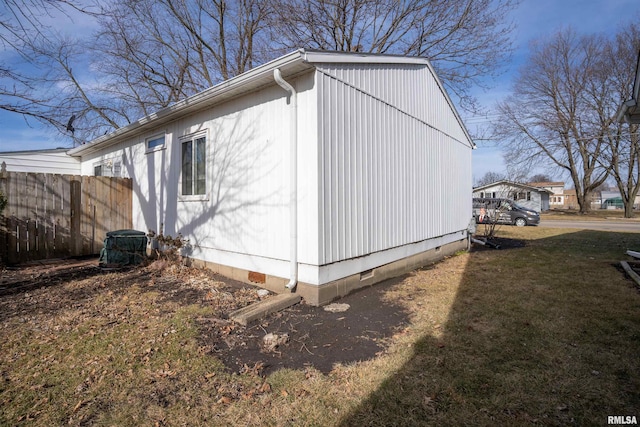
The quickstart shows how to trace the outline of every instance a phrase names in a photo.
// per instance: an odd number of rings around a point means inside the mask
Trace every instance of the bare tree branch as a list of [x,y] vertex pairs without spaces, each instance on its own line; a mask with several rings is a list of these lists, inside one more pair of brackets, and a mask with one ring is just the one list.
[[510,35],[513,28],[505,18],[518,2],[510,0],[436,0],[425,2],[398,0],[274,0],[274,11],[271,17],[272,38],[276,46],[284,50],[301,47],[329,50],[380,53],[389,53],[428,57],[449,90],[461,100],[463,107],[471,107],[474,101],[469,92],[472,87],[482,84],[487,75],[492,75],[509,56],[512,50]]
[[[498,136],[504,143],[506,163],[510,165],[537,162],[550,162],[563,169],[569,176],[576,190],[577,200],[582,213],[590,209],[590,195],[618,168],[620,133],[615,122],[616,110],[623,98],[619,90],[615,91],[610,81],[613,75],[628,75],[634,66],[620,64],[620,70],[612,70],[612,64],[621,62],[618,54],[606,55],[611,48],[610,42],[602,36],[578,36],[570,29],[559,32],[549,39],[532,45],[530,57],[514,83],[512,95],[497,106],[502,116],[495,126]],[[610,161],[604,161],[608,154]],[[634,170],[633,164],[627,166]]]

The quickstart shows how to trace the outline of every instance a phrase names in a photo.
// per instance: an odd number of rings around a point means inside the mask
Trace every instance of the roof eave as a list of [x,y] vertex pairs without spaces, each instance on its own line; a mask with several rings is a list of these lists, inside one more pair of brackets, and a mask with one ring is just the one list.
[[440,86],[441,91],[450,105],[470,144],[470,148],[476,148],[475,144],[442,84],[430,63],[426,58],[356,53],[332,52],[299,49],[291,53],[264,64],[237,76],[146,116],[128,125],[122,127],[108,134],[95,139],[89,143],[69,150],[67,154],[74,157],[80,157],[117,144],[127,139],[140,135],[145,131],[161,126],[174,120],[185,113],[189,113],[203,107],[212,107],[218,102],[225,101],[265,86],[269,83],[274,82],[271,77],[274,69],[280,68],[284,76],[289,77],[314,68],[314,63],[363,63],[412,64],[427,65]]
[[425,58],[419,57],[412,57],[397,55],[351,52],[325,51],[321,50],[305,49],[303,55],[305,61],[311,63],[356,63],[379,64],[410,64],[425,65],[430,62]]
[[552,191],[544,188],[540,188],[532,186],[525,184],[514,182],[506,180],[502,180],[491,183],[471,189],[475,192],[491,187],[500,185],[513,186],[521,187],[522,188],[540,192],[546,192],[550,194],[554,194]]
[[617,122],[621,123],[640,124],[640,109],[638,106],[638,102],[640,98],[640,51],[638,54],[638,59],[636,65],[636,70],[632,92],[632,99],[623,102],[617,112],[616,117]]
[[[212,87],[146,116],[128,125],[122,127],[109,134],[99,137],[87,144],[79,146],[67,152],[70,156],[79,157],[119,143],[128,138],[133,137],[150,128],[160,126],[175,119],[184,113],[185,109],[194,110],[203,105],[215,105],[215,100],[221,98],[225,95],[246,85],[272,75],[274,69],[281,68],[285,76],[289,73],[285,70],[297,64],[307,63],[303,58],[304,50],[300,49],[283,56],[216,85]],[[254,87],[242,93],[258,89]]]
[[631,123],[635,124],[640,123],[640,112],[638,108],[637,102],[635,99],[631,99],[622,103],[620,107],[617,112],[616,121],[620,123]]

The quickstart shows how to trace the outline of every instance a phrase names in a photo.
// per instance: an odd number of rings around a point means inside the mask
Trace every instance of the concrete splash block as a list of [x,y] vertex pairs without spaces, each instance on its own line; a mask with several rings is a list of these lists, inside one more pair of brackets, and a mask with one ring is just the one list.
[[301,296],[296,294],[288,293],[276,295],[265,300],[260,301],[230,313],[228,318],[244,326],[267,315],[287,308],[300,302]]

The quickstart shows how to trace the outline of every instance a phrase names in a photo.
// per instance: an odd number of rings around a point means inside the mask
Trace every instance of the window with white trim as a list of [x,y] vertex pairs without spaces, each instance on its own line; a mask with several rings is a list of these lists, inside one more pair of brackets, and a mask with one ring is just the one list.
[[94,171],[94,176],[118,177],[122,177],[122,166],[123,162],[122,158],[118,157],[103,159],[93,163]]
[[117,161],[113,163],[113,168],[112,173],[113,177],[121,177],[121,169],[122,163],[119,161]]
[[162,135],[157,135],[147,138],[145,142],[146,150],[146,152],[152,152],[158,150],[164,149],[165,147],[165,134],[160,134]]
[[198,136],[190,139],[181,141],[181,156],[182,160],[181,183],[181,192],[182,196],[206,195],[206,136]]

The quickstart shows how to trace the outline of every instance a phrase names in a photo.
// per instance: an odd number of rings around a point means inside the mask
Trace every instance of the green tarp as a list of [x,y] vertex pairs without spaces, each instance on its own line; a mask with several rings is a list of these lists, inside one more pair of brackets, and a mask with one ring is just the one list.
[[146,255],[147,238],[145,233],[137,230],[117,230],[108,232],[104,241],[104,248],[101,250],[99,263],[103,266],[116,266],[135,265],[141,263]]

